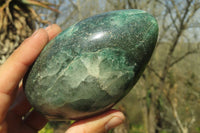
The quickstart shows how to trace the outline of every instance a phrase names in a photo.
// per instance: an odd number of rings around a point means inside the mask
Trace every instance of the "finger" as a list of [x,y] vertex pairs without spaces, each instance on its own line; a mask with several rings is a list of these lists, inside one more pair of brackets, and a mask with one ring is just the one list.
[[[17,115],[21,117],[25,115],[31,108],[31,106],[26,97],[23,91],[22,84],[19,89],[19,91],[16,99],[15,100],[14,104],[11,106],[10,111],[12,111]],[[49,40],[53,39],[61,30],[60,27],[55,24],[49,26],[44,30],[46,30],[49,36]],[[59,31],[57,32],[55,32],[55,31],[56,28],[56,31]]]
[[46,124],[48,121],[42,114],[34,110],[25,118],[24,123],[24,124],[32,128],[32,129],[39,130],[43,128]]
[[61,32],[61,28],[57,25],[55,24],[51,24],[53,25],[50,25],[45,29],[47,32],[49,36],[49,40],[51,40],[55,37]]
[[43,29],[40,29],[29,38],[25,40],[19,48],[14,51],[14,52],[8,59],[0,68],[0,73],[2,77],[0,80],[0,92],[2,92],[6,94],[11,94],[13,90],[13,88],[17,88],[16,87],[26,72],[30,64],[31,65],[35,59],[41,51],[47,42],[48,40],[48,36],[47,32]]
[[8,94],[12,93],[13,88],[15,88],[18,84],[21,79],[22,79],[28,68],[34,61],[44,47],[48,41],[50,39],[51,39],[57,35],[62,30],[56,25],[51,25],[51,26],[46,29],[48,30],[41,29],[37,30],[34,34],[23,42],[18,49],[14,51],[14,52],[11,56],[0,68],[0,75],[4,75],[4,77],[2,78],[0,78],[0,92],[3,92]]
[[[16,49],[12,55],[9,58],[0,68],[0,75],[2,76],[0,79],[0,123],[2,123],[2,122],[5,117],[12,100],[13,100],[15,88],[17,87],[19,82],[22,78],[26,72],[28,68],[34,61],[41,51],[49,39],[53,38],[56,34],[60,33],[60,28],[59,28],[54,25],[51,30],[45,31],[47,30],[41,29],[37,30],[33,35],[24,41],[20,47]],[[53,32],[55,33],[50,33]]]
[[84,120],[79,121],[73,124],[66,132],[67,133],[95,133],[103,133],[119,125],[124,122],[125,118],[125,116],[119,111],[115,110],[111,110],[107,112],[98,116]]
[[48,40],[48,36],[46,31],[42,29],[40,29],[32,36],[24,42],[24,44],[19,47],[11,56],[0,68],[0,76],[1,74],[0,83],[0,124],[4,118],[7,112],[8,108],[10,106],[12,99],[13,101],[14,94],[13,92],[17,90],[15,89],[18,85],[19,82],[24,75],[28,68],[29,64],[31,64],[36,57],[47,42]]

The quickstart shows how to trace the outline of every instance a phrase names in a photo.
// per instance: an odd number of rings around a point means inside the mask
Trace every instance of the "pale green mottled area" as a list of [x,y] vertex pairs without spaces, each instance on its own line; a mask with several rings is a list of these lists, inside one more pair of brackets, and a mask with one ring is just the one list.
[[[80,99],[89,99],[95,101],[96,97],[94,96],[96,92],[96,88],[102,90],[109,95],[113,97],[122,97],[127,88],[123,87],[132,80],[134,76],[134,66],[128,66],[127,61],[125,57],[125,51],[120,50],[116,49],[112,49],[108,48],[109,49],[103,49],[95,52],[91,52],[85,53],[80,56],[76,57],[66,68],[62,70],[55,80],[55,84],[51,87],[47,89],[45,93],[47,98],[49,94],[54,94],[54,97],[49,99],[51,105],[55,107],[60,107],[67,103],[64,102],[70,103],[74,102]],[[82,86],[89,77],[91,79],[90,84],[94,85],[98,82],[97,86],[93,86],[95,89],[90,89],[80,90]],[[60,98],[59,95],[65,95],[65,97]],[[56,87],[59,91],[54,93]],[[66,89],[62,89],[64,85]],[[81,91],[83,93],[75,93]],[[97,102],[102,102],[101,100]]]
[[151,56],[157,40],[158,32],[158,27],[157,22],[154,17],[144,11],[138,10],[120,10],[97,15],[81,21],[73,25],[64,31],[48,44],[41,53],[27,75],[24,82],[25,86],[25,92],[30,103],[38,110],[49,118],[54,120],[77,119],[90,116],[106,110],[110,108],[129,92],[139,78]]

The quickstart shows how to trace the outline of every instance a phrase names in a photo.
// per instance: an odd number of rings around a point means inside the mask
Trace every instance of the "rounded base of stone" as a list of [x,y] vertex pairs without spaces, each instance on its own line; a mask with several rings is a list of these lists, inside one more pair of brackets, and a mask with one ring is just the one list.
[[114,105],[112,105],[108,106],[108,107],[97,111],[91,112],[85,112],[73,111],[75,110],[71,111],[67,111],[66,113],[62,112],[64,113],[54,113],[50,112],[50,114],[48,113],[44,114],[46,113],[41,113],[50,121],[63,121],[76,120],[80,120],[92,117],[98,115],[99,115],[111,109]]

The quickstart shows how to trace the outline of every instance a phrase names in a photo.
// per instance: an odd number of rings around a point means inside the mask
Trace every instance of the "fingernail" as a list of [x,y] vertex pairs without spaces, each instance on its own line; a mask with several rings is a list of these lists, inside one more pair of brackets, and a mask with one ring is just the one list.
[[116,117],[114,117],[107,122],[105,126],[106,131],[107,131],[123,123],[124,120],[120,118],[115,116]]
[[55,31],[59,31],[60,33],[61,29],[58,25],[54,24],[51,24],[45,28],[46,31],[50,31],[51,30]]

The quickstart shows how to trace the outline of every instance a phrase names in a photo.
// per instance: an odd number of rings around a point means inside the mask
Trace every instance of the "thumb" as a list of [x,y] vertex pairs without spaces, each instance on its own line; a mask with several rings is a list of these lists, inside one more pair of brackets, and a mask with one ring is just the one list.
[[113,128],[119,125],[124,122],[125,118],[125,116],[119,111],[115,110],[111,110],[107,112],[98,116],[97,116],[76,122],[70,126],[70,128],[65,132],[68,133],[104,133]]

